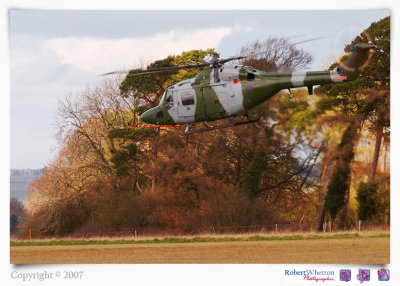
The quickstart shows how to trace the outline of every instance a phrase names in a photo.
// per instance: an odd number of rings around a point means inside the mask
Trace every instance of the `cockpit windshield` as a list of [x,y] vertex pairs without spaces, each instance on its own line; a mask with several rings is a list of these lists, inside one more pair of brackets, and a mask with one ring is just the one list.
[[160,101],[160,105],[164,105],[167,109],[168,108],[172,107],[173,103],[173,92],[172,88],[168,88],[164,93]]
[[166,103],[173,102],[172,90],[171,89],[167,89],[166,94]]
[[165,105],[164,104],[166,94],[166,91],[165,90],[159,102],[159,106]]

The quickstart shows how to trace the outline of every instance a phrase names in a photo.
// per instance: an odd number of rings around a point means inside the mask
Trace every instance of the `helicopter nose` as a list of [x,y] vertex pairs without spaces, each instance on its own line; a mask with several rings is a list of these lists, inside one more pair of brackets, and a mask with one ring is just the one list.
[[152,109],[150,109],[141,114],[140,119],[141,121],[146,123],[153,124],[155,123],[155,111],[152,107]]

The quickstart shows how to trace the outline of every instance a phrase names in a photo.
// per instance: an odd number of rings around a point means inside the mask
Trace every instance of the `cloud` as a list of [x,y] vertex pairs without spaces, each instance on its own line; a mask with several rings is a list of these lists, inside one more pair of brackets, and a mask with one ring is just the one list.
[[62,63],[71,65],[82,70],[93,74],[97,74],[114,70],[130,68],[140,65],[142,61],[148,62],[165,57],[172,54],[178,54],[186,50],[197,49],[216,48],[224,37],[232,33],[235,28],[227,27],[217,27],[192,30],[177,29],[144,37],[112,39],[113,38],[79,37],[55,38],[47,40],[44,47],[50,50],[59,57]]

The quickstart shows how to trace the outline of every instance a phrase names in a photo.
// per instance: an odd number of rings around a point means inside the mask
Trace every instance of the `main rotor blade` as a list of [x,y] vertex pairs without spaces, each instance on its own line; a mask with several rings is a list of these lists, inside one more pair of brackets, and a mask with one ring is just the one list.
[[213,68],[233,60],[239,60],[255,56],[272,51],[294,46],[303,43],[317,40],[323,37],[316,37],[318,38],[313,38],[277,47],[246,55],[235,56],[224,59],[214,59],[210,62],[207,62],[199,64],[192,65],[176,66],[165,67],[145,69],[123,70],[119,71],[115,71],[102,74],[99,76],[105,76],[115,74],[125,74],[129,73],[129,75],[140,75],[156,73],[177,71],[180,70],[188,69],[205,67],[209,66]]
[[178,66],[162,67],[158,68],[144,69],[146,70],[140,69],[128,70],[120,71],[116,71],[103,74],[99,76],[103,76],[115,74],[122,74],[129,73],[129,75],[139,75],[156,73],[167,72],[177,71],[179,70],[197,68],[203,67],[210,66],[210,63],[204,63],[200,64],[190,65]]
[[239,60],[247,58],[252,57],[265,53],[285,48],[290,47],[303,43],[313,41],[324,38],[322,37],[316,37],[318,38],[314,38],[301,41],[293,43],[286,45],[273,48],[267,49],[263,51],[258,52],[246,55],[242,55],[238,56],[230,57],[226,59],[222,59],[218,62],[221,63],[225,63],[234,60]]
[[101,74],[97,75],[99,76],[104,76],[116,74],[124,74],[129,73],[129,70],[122,70],[118,71],[115,71]]

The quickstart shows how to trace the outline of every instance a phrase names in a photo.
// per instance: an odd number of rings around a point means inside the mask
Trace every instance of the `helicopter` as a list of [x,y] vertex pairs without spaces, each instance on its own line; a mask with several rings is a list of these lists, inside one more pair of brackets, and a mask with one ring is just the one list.
[[[307,87],[308,93],[312,95],[314,86],[335,83],[340,83],[357,79],[359,71],[367,66],[371,59],[376,46],[369,43],[360,43],[345,47],[345,52],[351,52],[348,57],[333,69],[324,71],[274,72],[265,72],[249,66],[238,64],[232,62],[256,56],[263,53],[292,46],[317,39],[317,38],[307,40],[250,54],[231,57],[224,59],[214,58],[202,64],[144,69],[130,70],[128,75],[137,75],[176,71],[184,69],[203,68],[195,77],[178,82],[165,90],[157,106],[147,110],[139,116],[142,122],[158,126],[175,126],[186,125],[184,135],[258,122],[260,118],[250,118],[248,114],[250,110],[271,98],[281,90],[294,88]],[[222,119],[228,119],[227,123],[214,126],[210,126],[208,122]],[[190,130],[191,124],[202,122],[205,127]],[[240,115],[244,115],[245,120],[237,120]],[[118,72],[111,72],[103,75],[113,74]]]

